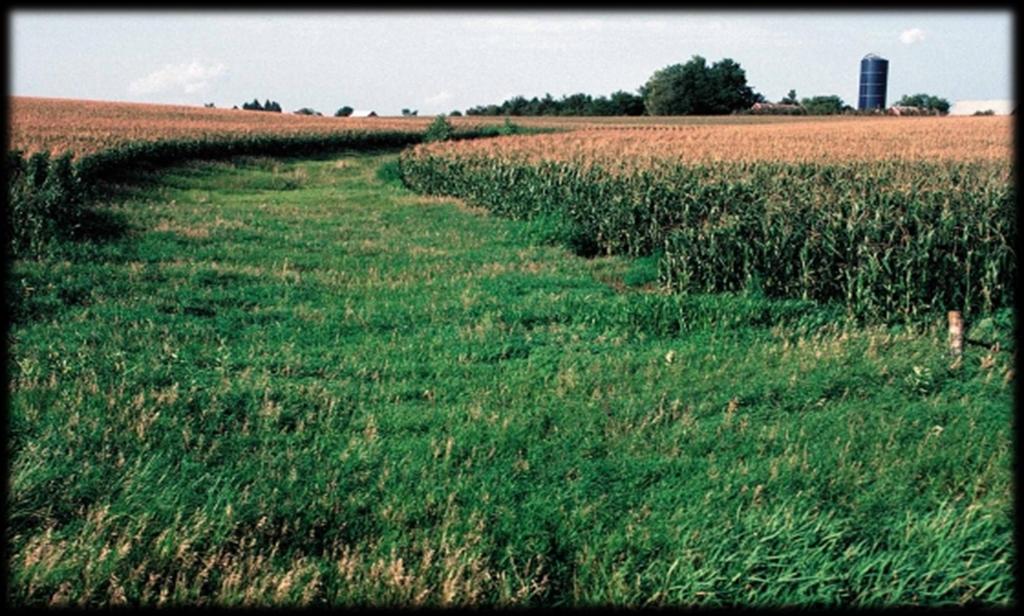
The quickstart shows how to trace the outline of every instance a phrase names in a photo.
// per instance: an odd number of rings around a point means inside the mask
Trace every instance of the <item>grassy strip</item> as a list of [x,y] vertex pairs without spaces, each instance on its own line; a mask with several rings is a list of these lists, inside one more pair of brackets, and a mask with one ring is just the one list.
[[[74,159],[74,152],[66,152],[52,160],[48,152],[39,152],[27,157],[21,151],[9,151],[7,156],[8,200],[5,246],[8,255],[23,257],[61,251],[63,241],[81,239],[102,230],[96,228],[97,213],[86,206],[102,194],[101,183],[122,177],[142,167],[153,168],[196,159],[221,159],[244,155],[277,156],[309,156],[341,151],[397,150],[426,140],[439,140],[428,131],[424,134],[401,131],[354,131],[334,133],[297,135],[259,135],[134,142]],[[549,129],[524,129],[507,122],[505,126],[488,126],[465,129],[449,128],[441,138],[445,140],[461,140],[517,133],[551,132]]]
[[709,293],[752,289],[768,295],[840,303],[851,315],[881,320],[932,315],[955,308],[973,316],[1013,304],[1016,230],[1015,194],[1008,164],[898,162],[830,164],[759,163],[673,166],[614,173],[600,167],[550,162],[535,165],[497,158],[435,155],[414,150],[401,156],[401,173],[408,186],[425,193],[458,196],[505,216],[524,219],[548,218],[564,240],[580,254],[662,254],[662,281],[677,291]]
[[[655,260],[581,259],[537,240],[552,233],[544,223],[503,220],[444,201],[413,196],[377,167],[395,157],[344,156],[335,160],[196,163],[149,175],[111,209],[130,216],[131,232],[107,242],[75,244],[64,257],[13,261],[6,295],[16,311],[10,335],[10,478],[8,498],[9,600],[18,605],[783,605],[1010,605],[1015,587],[1011,494],[1012,359],[970,346],[961,369],[949,369],[942,328],[822,327],[833,318],[809,302],[772,300],[754,295],[660,295],[645,288],[656,275]],[[1008,312],[987,323],[991,337],[1013,346]]]

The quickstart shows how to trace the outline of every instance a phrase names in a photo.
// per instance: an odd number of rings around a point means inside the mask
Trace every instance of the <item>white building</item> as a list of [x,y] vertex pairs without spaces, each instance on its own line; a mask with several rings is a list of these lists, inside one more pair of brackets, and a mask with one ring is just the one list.
[[968,100],[956,101],[952,106],[948,115],[972,115],[976,113],[991,110],[997,115],[1008,115],[1015,109],[1012,101],[1005,99],[994,99],[990,100]]
[[348,117],[358,118],[377,117],[376,112],[371,110],[354,110]]

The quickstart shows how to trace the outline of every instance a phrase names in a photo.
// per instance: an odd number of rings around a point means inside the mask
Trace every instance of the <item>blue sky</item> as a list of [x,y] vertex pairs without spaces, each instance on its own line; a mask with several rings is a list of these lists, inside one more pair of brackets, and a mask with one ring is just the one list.
[[421,116],[504,100],[514,95],[608,94],[619,89],[634,91],[657,70],[699,54],[712,61],[730,57],[745,68],[749,85],[772,101],[795,89],[800,97],[834,93],[856,106],[859,60],[871,51],[890,60],[889,104],[903,94],[926,92],[954,101],[964,99],[1008,99],[1013,96],[1012,19],[1011,11],[772,11],[429,11],[166,12],[17,10],[10,13],[10,93],[20,95],[199,105],[209,101],[226,108],[255,98],[278,100],[287,111],[308,105],[329,115],[343,105],[396,116],[402,108],[418,109]]

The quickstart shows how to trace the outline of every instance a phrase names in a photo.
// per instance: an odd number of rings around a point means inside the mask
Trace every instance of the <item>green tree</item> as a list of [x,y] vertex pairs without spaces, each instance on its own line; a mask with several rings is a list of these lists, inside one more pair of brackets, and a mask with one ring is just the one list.
[[592,116],[612,116],[616,115],[615,106],[609,98],[604,96],[599,96],[592,99],[589,105],[587,106],[585,115]]
[[555,115],[557,112],[557,102],[550,93],[546,93],[538,102],[538,115]]
[[786,96],[779,101],[780,104],[798,104],[797,92],[793,89],[791,89]]
[[511,135],[520,133],[521,129],[519,125],[512,123],[509,117],[505,117],[504,123],[498,130],[499,135]]
[[587,115],[587,110],[590,106],[592,102],[592,97],[584,93],[577,93],[568,96],[564,96],[560,104],[560,109],[558,115],[571,116],[580,116]]
[[524,96],[516,96],[502,104],[504,114],[518,116],[525,115],[529,104],[529,101]]
[[745,72],[739,64],[728,58],[724,59],[709,66],[705,58],[696,54],[686,64],[675,64],[656,71],[641,90],[647,112],[651,115],[721,115],[748,108],[757,100],[757,96],[747,84]]
[[918,107],[938,112],[943,115],[947,114],[950,108],[950,104],[948,100],[936,96],[922,93],[911,95],[905,95],[895,104],[901,106],[909,106]]
[[643,96],[620,90],[611,94],[610,100],[614,109],[614,115],[633,116],[643,115],[644,111],[644,101]]
[[452,136],[453,128],[443,114],[437,116],[428,128],[424,135],[424,141],[429,142],[449,140]]
[[333,114],[337,117],[348,117],[353,113],[354,109],[347,105],[340,108]]
[[833,115],[842,113],[846,106],[840,97],[836,95],[821,95],[802,99],[801,104],[808,115]]

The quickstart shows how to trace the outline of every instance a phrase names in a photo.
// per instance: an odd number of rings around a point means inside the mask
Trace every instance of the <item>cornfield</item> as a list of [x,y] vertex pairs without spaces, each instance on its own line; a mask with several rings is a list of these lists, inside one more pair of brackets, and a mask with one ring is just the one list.
[[851,315],[879,319],[930,314],[940,310],[988,311],[1014,303],[1016,215],[1011,157],[1012,125],[1006,118],[881,118],[841,121],[732,126],[691,126],[579,131],[561,134],[418,146],[401,156],[402,178],[417,191],[462,197],[513,218],[549,218],[579,252],[594,254],[659,254],[662,282],[675,291],[710,292],[752,290],[773,297],[791,297],[844,304]]
[[[432,120],[429,116],[406,117],[344,118],[167,105],[127,103],[32,97],[10,97],[8,149],[31,153],[46,151],[55,156],[71,150],[78,157],[133,143],[171,140],[214,139],[267,136],[321,135],[355,131],[368,132],[423,132]],[[656,118],[516,117],[515,123],[528,128],[623,129],[650,126],[736,122],[737,118]],[[449,117],[456,129],[467,131],[502,125],[504,117]],[[746,124],[790,121],[788,117],[749,116],[738,119]]]

